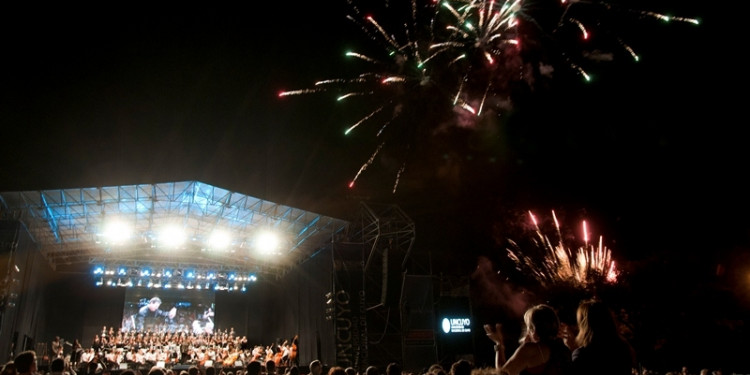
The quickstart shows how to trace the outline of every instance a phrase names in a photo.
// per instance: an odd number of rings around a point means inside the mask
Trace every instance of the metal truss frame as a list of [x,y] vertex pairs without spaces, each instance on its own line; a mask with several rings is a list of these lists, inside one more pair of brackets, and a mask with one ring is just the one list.
[[406,273],[416,236],[414,223],[397,205],[362,203],[356,219],[352,219],[346,235],[346,240],[353,244],[360,244],[364,250],[363,259],[363,286],[367,315],[367,362],[376,363],[387,363],[402,355],[402,333],[399,300],[402,292],[403,276]]
[[[347,221],[283,205],[231,191],[197,181],[148,184],[11,192],[0,193],[1,218],[19,220],[26,228],[43,256],[47,259],[53,269],[75,269],[90,268],[92,264],[114,264],[135,267],[139,266],[212,269],[218,271],[231,270],[281,276],[291,267],[302,262],[321,248],[330,244],[348,225]],[[135,231],[135,242],[124,246],[103,243],[101,235],[106,218],[115,217],[133,224]],[[169,223],[182,226],[188,234],[188,244],[178,251],[170,251],[155,246],[154,237],[158,228]],[[279,253],[270,257],[259,256],[252,251],[254,234],[264,230],[270,230],[283,235],[283,241]],[[230,232],[234,240],[227,250],[213,250],[204,245],[215,227]]]

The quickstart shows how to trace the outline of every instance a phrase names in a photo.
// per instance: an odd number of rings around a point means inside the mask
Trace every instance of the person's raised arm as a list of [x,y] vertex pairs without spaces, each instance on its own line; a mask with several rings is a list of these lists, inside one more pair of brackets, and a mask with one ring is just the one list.
[[501,369],[506,362],[504,342],[503,335],[501,330],[502,326],[499,322],[494,325],[486,324],[485,323],[484,328],[488,338],[494,342],[495,358],[495,363],[496,369]]
[[534,345],[524,342],[519,346],[511,357],[501,366],[497,367],[499,375],[517,375],[530,366],[534,359],[534,353],[537,353],[536,349],[529,346],[530,345]]
[[527,368],[531,358],[528,358],[529,354],[529,347],[525,340],[509,359],[506,359],[503,335],[501,331],[502,326],[499,323],[494,325],[484,325],[485,331],[488,337],[495,343],[494,347],[495,353],[495,365],[499,375],[518,375],[523,370]]

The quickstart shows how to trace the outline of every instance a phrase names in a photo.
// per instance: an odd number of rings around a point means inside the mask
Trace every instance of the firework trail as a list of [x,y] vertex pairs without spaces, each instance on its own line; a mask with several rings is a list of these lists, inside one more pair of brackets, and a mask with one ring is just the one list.
[[[318,82],[311,88],[281,92],[279,97],[327,93],[335,93],[337,101],[353,101],[372,108],[352,124],[344,127],[346,135],[354,131],[368,131],[378,138],[378,150],[361,167],[349,184],[352,188],[364,169],[373,163],[373,159],[387,144],[402,160],[402,165],[395,174],[394,193],[405,169],[406,159],[418,150],[413,143],[440,132],[449,122],[455,127],[472,129],[485,116],[501,116],[512,105],[515,92],[531,92],[549,86],[554,77],[573,74],[589,82],[594,76],[587,69],[598,64],[626,57],[634,62],[641,59],[624,34],[633,28],[630,21],[644,22],[649,20],[698,24],[696,19],[669,16],[655,12],[626,9],[602,2],[572,1],[412,0],[408,2],[386,2],[346,0],[351,12],[346,18],[376,47],[370,51],[349,51],[344,55],[365,65],[363,72],[355,77],[332,79]],[[381,21],[361,10],[365,5],[377,8],[386,18]]]
[[533,225],[533,235],[526,244],[520,246],[516,241],[509,240],[508,256],[514,263],[517,271],[530,276],[543,287],[566,285],[582,289],[593,289],[605,284],[617,284],[619,272],[608,248],[604,247],[602,236],[595,245],[589,242],[589,235],[586,221],[582,221],[581,232],[584,238],[572,240],[575,244],[566,243],[560,229],[560,225],[553,210],[552,215],[554,223],[554,235],[552,239],[541,230],[536,218],[533,213],[529,212],[530,219]]

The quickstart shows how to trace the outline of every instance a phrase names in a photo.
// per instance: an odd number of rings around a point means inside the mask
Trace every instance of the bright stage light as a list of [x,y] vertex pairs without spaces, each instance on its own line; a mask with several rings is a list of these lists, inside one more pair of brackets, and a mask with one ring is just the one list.
[[180,226],[172,225],[174,226],[165,227],[161,232],[159,236],[159,244],[166,247],[172,248],[176,248],[181,246],[185,242],[186,236],[184,230]]
[[99,264],[91,270],[95,276],[94,283],[99,286],[134,288],[192,289],[226,291],[245,291],[246,284],[257,280],[256,274],[241,270],[219,270],[203,268],[175,268],[160,266],[147,266],[133,267],[121,265],[116,266]]
[[133,230],[132,226],[128,224],[123,221],[117,219],[113,219],[108,222],[105,225],[102,235],[104,238],[105,243],[116,245],[120,245],[125,243],[129,241],[132,235]]
[[256,240],[256,248],[259,253],[264,254],[271,254],[275,253],[280,241],[277,236],[273,233],[269,232],[264,232],[259,234]]
[[208,242],[208,248],[214,250],[223,250],[228,248],[231,243],[231,237],[227,231],[221,230],[215,230],[211,235]]

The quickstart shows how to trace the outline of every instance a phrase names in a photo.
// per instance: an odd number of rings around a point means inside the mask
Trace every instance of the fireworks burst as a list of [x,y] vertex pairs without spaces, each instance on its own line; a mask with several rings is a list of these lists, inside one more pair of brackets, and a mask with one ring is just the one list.
[[529,244],[523,247],[514,241],[509,241],[508,256],[515,264],[517,271],[532,276],[543,287],[567,285],[583,289],[594,289],[600,285],[617,283],[619,272],[614,261],[611,256],[611,251],[603,245],[603,240],[601,235],[596,243],[590,243],[586,221],[582,222],[581,233],[584,238],[575,240],[575,245],[565,243],[556,215],[552,210],[552,216],[554,223],[554,243],[540,228],[534,213],[528,212],[534,228],[534,234],[530,239]]
[[[448,127],[474,129],[484,116],[499,116],[511,109],[515,92],[532,92],[549,84],[559,67],[587,81],[593,80],[588,67],[625,56],[634,61],[641,59],[636,51],[617,30],[606,28],[622,24],[623,20],[649,20],[698,24],[696,19],[669,16],[660,13],[619,8],[608,3],[564,0],[560,1],[426,0],[412,0],[408,2],[384,2],[375,5],[389,17],[382,23],[359,9],[362,1],[347,0],[351,12],[347,17],[376,47],[371,53],[350,50],[345,56],[365,64],[365,72],[350,78],[338,78],[316,82],[313,88],[280,92],[279,97],[326,93],[334,93],[337,101],[365,101],[371,108],[360,118],[344,128],[346,134],[356,131],[368,131],[378,138],[376,149],[355,174],[349,185],[353,187],[364,170],[387,148],[393,150],[402,164],[397,168],[393,193],[406,169],[408,156],[414,152],[416,141],[445,131]],[[614,45],[616,50],[608,51]]]

